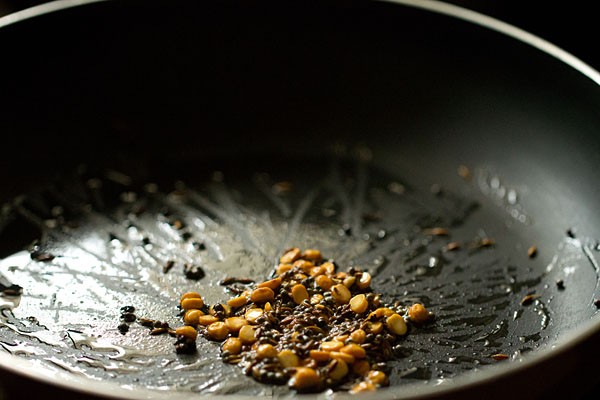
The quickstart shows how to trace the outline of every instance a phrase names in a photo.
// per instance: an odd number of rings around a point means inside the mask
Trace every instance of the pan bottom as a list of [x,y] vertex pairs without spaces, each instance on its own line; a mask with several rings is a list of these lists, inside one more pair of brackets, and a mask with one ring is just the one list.
[[[172,337],[149,335],[148,329],[133,321],[125,335],[118,331],[122,306],[134,306],[137,317],[157,319],[175,326],[181,325],[177,307],[181,292],[199,291],[210,304],[230,298],[218,282],[228,276],[265,280],[283,249],[294,246],[318,248],[344,268],[359,267],[373,274],[373,290],[384,294],[385,302],[422,303],[437,316],[433,324],[414,329],[401,341],[388,368],[392,385],[448,381],[462,373],[499,362],[491,356],[501,353],[516,361],[529,351],[549,347],[567,326],[560,314],[566,298],[580,297],[581,307],[577,320],[583,322],[596,314],[593,300],[598,293],[591,243],[567,235],[556,249],[538,242],[538,250],[556,253],[549,265],[526,250],[536,241],[528,232],[534,223],[518,204],[518,193],[505,190],[500,208],[496,200],[501,180],[487,169],[461,167],[455,181],[431,186],[386,173],[371,162],[369,152],[363,149],[352,158],[248,160],[172,168],[137,168],[122,172],[111,169],[84,167],[13,201],[5,218],[5,231],[26,225],[39,240],[27,250],[13,251],[27,245],[30,238],[18,238],[0,263],[3,285],[16,284],[23,288],[23,294],[1,296],[0,345],[5,351],[31,360],[34,368],[69,371],[74,374],[133,387],[225,394],[285,394],[288,388],[266,386],[244,377],[238,368],[220,362],[218,344],[199,338],[197,355],[175,355]],[[568,274],[588,275],[589,287],[569,291]],[[189,279],[183,265],[194,265],[203,271],[201,279]]]

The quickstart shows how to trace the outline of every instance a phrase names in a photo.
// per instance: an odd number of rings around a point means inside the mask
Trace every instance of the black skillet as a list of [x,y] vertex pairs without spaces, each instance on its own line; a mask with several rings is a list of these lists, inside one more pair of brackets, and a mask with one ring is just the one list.
[[[375,288],[395,300],[424,302],[437,315],[434,325],[411,331],[391,367],[392,386],[377,393],[380,397],[540,397],[558,393],[578,394],[599,380],[585,367],[598,357],[598,256],[597,167],[600,157],[599,74],[560,49],[507,25],[436,2],[323,1],[319,3],[150,1],[57,2],[1,19],[0,46],[3,55],[0,128],[5,141],[1,172],[3,209],[1,238],[3,286],[22,285],[22,296],[3,294],[2,340],[3,389],[13,397],[31,390],[49,390],[71,396],[188,398],[190,392],[231,395],[286,394],[286,389],[260,385],[218,361],[218,348],[201,340],[198,358],[175,357],[168,338],[156,339],[136,325],[128,335],[118,334],[119,306],[132,303],[141,315],[176,319],[176,294],[187,288],[200,288],[212,302],[226,296],[216,282],[227,274],[244,274],[258,279],[267,275],[277,253],[289,245],[318,246],[342,265],[360,265],[376,274]],[[201,262],[207,275],[196,283],[177,272],[160,275],[161,256]],[[187,239],[168,229],[173,215],[187,222]],[[428,236],[427,227],[448,227],[451,237]],[[113,258],[116,245],[130,250],[134,261]],[[279,181],[293,182],[294,192],[272,194]],[[464,244],[458,253],[442,251],[452,239]],[[510,359],[498,363],[491,355],[505,353]],[[538,255],[529,258],[528,249],[535,244]],[[193,244],[204,240],[206,251]]]

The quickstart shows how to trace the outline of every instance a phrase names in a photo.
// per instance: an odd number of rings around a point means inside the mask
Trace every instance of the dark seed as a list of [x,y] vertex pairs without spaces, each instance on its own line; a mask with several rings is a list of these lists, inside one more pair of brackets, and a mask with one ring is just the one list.
[[163,267],[163,273],[167,273],[172,269],[175,264],[175,261],[172,260],[168,260]]
[[133,322],[137,319],[136,318],[135,314],[127,312],[121,315],[121,319],[125,321],[126,322]]
[[147,327],[153,327],[155,321],[150,319],[144,318],[139,318],[138,320],[141,325]]
[[203,278],[205,274],[203,270],[200,266],[195,265],[186,263],[184,266],[184,273],[187,279],[195,280],[199,280]]
[[564,281],[561,279],[560,279],[556,281],[556,285],[559,290],[564,290],[565,288]]
[[133,306],[127,305],[129,306],[124,306],[120,308],[120,311],[123,313],[131,313],[135,312],[135,307]]
[[206,250],[206,245],[204,243],[198,242],[194,242],[193,245],[194,248],[199,251],[203,251]]
[[119,332],[124,335],[129,331],[129,325],[126,323],[121,323],[118,327]]

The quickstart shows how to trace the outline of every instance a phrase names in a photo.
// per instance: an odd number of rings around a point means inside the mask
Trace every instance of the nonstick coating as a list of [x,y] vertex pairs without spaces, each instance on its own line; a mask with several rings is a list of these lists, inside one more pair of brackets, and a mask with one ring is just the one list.
[[[417,354],[405,354],[395,369],[394,385],[405,385],[397,392],[393,387],[383,394],[392,397],[434,394],[442,396],[457,388],[476,392],[478,379],[490,387],[508,377],[516,388],[542,369],[549,379],[529,391],[530,396],[556,389],[557,383],[573,391],[566,377],[578,371],[577,352],[564,344],[566,337],[581,345],[578,350],[592,356],[598,349],[581,339],[597,329],[599,189],[596,168],[600,164],[600,91],[591,79],[538,49],[488,29],[436,13],[384,2],[320,1],[318,4],[283,4],[281,2],[101,1],[26,20],[1,28],[4,82],[0,93],[0,129],[5,141],[0,177],[6,206],[0,235],[2,258],[27,247],[31,239],[41,235],[25,223],[22,205],[58,200],[86,230],[73,230],[77,246],[118,226],[128,219],[121,203],[116,208],[96,202],[86,186],[91,178],[103,178],[104,201],[118,199],[122,192],[143,192],[143,183],[156,182],[165,194],[182,186],[174,181],[183,180],[198,196],[182,203],[207,213],[207,198],[223,208],[210,210],[209,216],[226,227],[228,210],[250,212],[277,209],[281,215],[272,221],[275,235],[250,232],[264,239],[259,257],[249,252],[238,260],[251,266],[239,270],[258,278],[265,276],[276,254],[296,239],[304,246],[314,244],[314,236],[331,255],[346,264],[362,264],[378,272],[381,291],[393,297],[430,303],[438,317],[438,327],[416,331],[407,339],[406,347]],[[421,236],[419,229],[441,224],[466,243],[493,236],[496,246],[490,249],[465,249],[462,258],[435,253],[446,242]],[[292,211],[304,210],[302,224],[278,202],[265,205],[260,186],[280,179],[297,182],[298,196],[288,200]],[[214,284],[236,266],[207,261],[205,283],[216,300],[223,289]],[[248,243],[255,244],[230,220],[231,253],[246,251]],[[514,358],[520,377],[503,365],[482,367],[482,371],[464,372],[495,363],[488,356],[506,351]],[[160,216],[166,199],[143,195],[150,200],[144,231]],[[330,198],[351,197],[347,215],[331,201],[337,217],[328,219],[323,216]],[[243,381],[242,395],[265,391],[231,368],[231,375],[223,375]],[[118,321],[117,309],[110,310],[101,324],[109,334]],[[530,306],[521,306],[521,297],[532,292],[543,295]],[[60,250],[61,240],[41,234],[43,245]],[[471,179],[457,176],[457,166],[469,166]],[[168,278],[173,294],[187,282]],[[0,337],[17,344],[19,338],[0,330]],[[528,246],[538,246],[538,257],[527,257]],[[78,202],[91,202],[95,213],[89,214]],[[215,180],[214,170],[223,171],[225,181]],[[22,204],[17,196],[27,192],[29,201]],[[464,293],[464,300],[442,295]],[[108,171],[123,171],[130,179]]]

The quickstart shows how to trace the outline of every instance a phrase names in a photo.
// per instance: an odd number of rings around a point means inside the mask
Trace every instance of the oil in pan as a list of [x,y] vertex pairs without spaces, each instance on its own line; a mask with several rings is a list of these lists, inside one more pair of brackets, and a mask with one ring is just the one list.
[[[434,323],[415,328],[394,347],[394,360],[387,364],[391,384],[438,382],[504,359],[517,359],[525,352],[551,345],[561,327],[552,322],[556,312],[554,298],[565,290],[564,284],[555,284],[567,265],[580,269],[597,283],[588,244],[568,235],[550,265],[544,265],[535,257],[534,240],[525,236],[520,227],[533,223],[518,203],[516,191],[500,193],[500,179],[485,169],[460,168],[450,191],[443,182],[424,185],[401,176],[392,176],[372,165],[364,150],[356,158],[255,160],[218,165],[218,170],[189,169],[176,178],[149,168],[142,173],[84,166],[40,189],[17,198],[5,208],[2,222],[5,230],[12,226],[33,227],[37,241],[14,244],[29,249],[7,254],[0,262],[3,293],[1,298],[0,345],[7,352],[31,360],[36,368],[59,370],[124,386],[199,392],[209,394],[283,395],[290,392],[286,386],[264,385],[242,376],[240,368],[220,362],[220,344],[199,338],[195,355],[177,355],[169,335],[152,335],[139,321],[152,318],[173,326],[182,325],[178,312],[179,296],[186,291],[199,291],[210,305],[230,298],[219,282],[226,277],[244,277],[257,281],[266,279],[282,251],[288,247],[317,248],[343,266],[363,268],[373,276],[372,287],[389,302],[422,303],[436,315]],[[591,303],[584,310],[587,319],[597,311]],[[597,284],[584,295],[593,298],[598,292]]]

